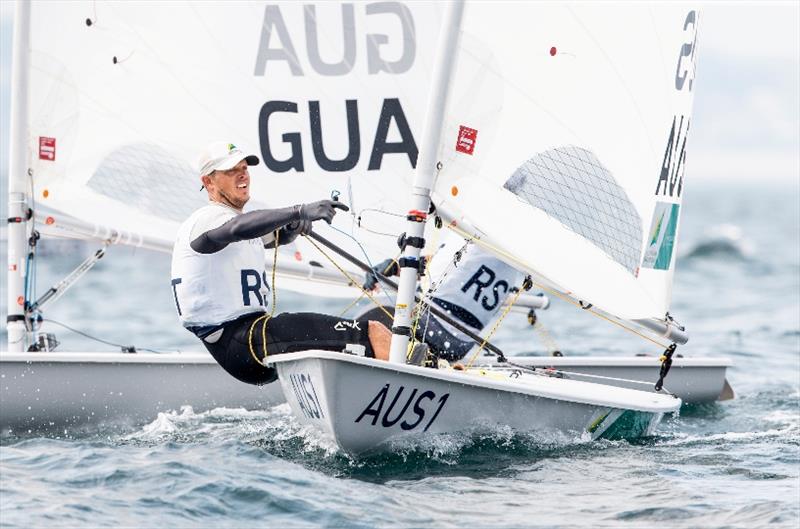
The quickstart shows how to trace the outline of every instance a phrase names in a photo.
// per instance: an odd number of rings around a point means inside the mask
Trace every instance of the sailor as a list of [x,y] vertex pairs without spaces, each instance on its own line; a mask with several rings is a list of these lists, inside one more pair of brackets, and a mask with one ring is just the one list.
[[200,179],[208,194],[209,203],[193,213],[179,228],[173,251],[171,271],[173,294],[181,324],[199,338],[219,364],[232,376],[243,382],[259,385],[275,381],[276,369],[265,365],[269,355],[312,349],[342,351],[349,344],[361,344],[366,356],[387,360],[391,333],[383,324],[365,319],[347,320],[316,313],[280,313],[271,318],[268,311],[271,297],[265,266],[265,249],[289,243],[302,234],[310,233],[313,221],[324,220],[330,224],[338,208],[347,211],[346,205],[327,200],[278,209],[263,209],[243,213],[243,208],[250,198],[250,176],[247,167],[259,164],[258,156],[247,155],[233,144],[218,142],[207,146],[200,159]]
[[[480,334],[497,315],[510,295],[520,288],[525,277],[523,273],[508,265],[475,245],[464,246],[464,240],[454,238],[439,248],[431,264],[430,274],[433,279],[430,298],[432,303],[475,334]],[[427,312],[418,323],[417,337],[425,342],[436,356],[452,362],[461,359],[476,345],[475,341],[451,325]],[[385,260],[372,269],[387,276],[395,275],[400,272],[395,260]],[[368,274],[364,286],[367,291],[376,287],[376,275]]]

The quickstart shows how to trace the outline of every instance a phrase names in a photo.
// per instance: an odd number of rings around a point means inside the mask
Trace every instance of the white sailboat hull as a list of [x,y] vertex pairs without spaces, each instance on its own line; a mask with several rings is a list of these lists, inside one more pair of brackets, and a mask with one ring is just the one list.
[[670,396],[599,385],[504,370],[472,371],[436,370],[323,351],[306,351],[278,356],[273,359],[287,400],[298,420],[314,428],[335,442],[343,451],[353,454],[389,450],[397,443],[414,442],[440,434],[466,433],[509,427],[516,431],[530,433],[547,440],[562,439],[575,440],[609,437],[635,438],[652,433],[664,414],[678,411],[681,400]]
[[[653,391],[653,387],[659,376],[661,363],[658,357],[624,357],[602,356],[561,357],[543,356],[513,356],[508,359],[514,363],[529,367],[557,369],[580,380],[646,391]],[[701,404],[734,398],[734,393],[726,378],[726,370],[733,365],[732,359],[721,357],[701,357],[699,358],[673,358],[672,366],[665,380],[664,386],[666,390],[681,398],[684,404]],[[494,363],[494,357],[487,357],[482,360]],[[584,378],[579,374],[589,375]]]
[[259,387],[239,382],[224,372],[208,353],[138,353],[130,354],[106,352],[92,353],[0,353],[0,432],[23,432],[29,430],[49,430],[80,425],[113,422],[140,424],[153,420],[159,412],[179,409],[184,405],[191,405],[196,412],[222,407],[252,409],[262,409],[284,401],[277,383]]
[[[145,353],[92,352],[10,353],[0,352],[0,431],[56,428],[120,420],[135,424],[152,420],[160,412],[179,409],[182,405],[190,405],[198,412],[218,407],[263,409],[286,401],[279,383],[258,387],[238,382],[224,372],[208,354],[200,352],[159,354]],[[605,378],[583,379],[605,384],[651,391],[659,370],[659,360],[653,357],[573,357],[517,356],[509,358],[512,362],[527,366],[543,368],[552,367],[570,373],[582,373]],[[733,397],[724,375],[731,362],[728,358],[676,358],[664,386],[687,404],[700,404]],[[493,362],[493,357],[485,357],[480,362]],[[629,380],[647,381],[646,386]]]

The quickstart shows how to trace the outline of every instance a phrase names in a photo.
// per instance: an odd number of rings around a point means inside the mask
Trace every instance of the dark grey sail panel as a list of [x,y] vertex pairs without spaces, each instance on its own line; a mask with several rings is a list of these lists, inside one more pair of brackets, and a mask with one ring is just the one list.
[[506,182],[504,187],[532,206],[543,211],[592,243],[633,274],[639,265],[642,241],[642,221],[636,209],[622,187],[618,185],[613,176],[590,150],[570,145],[546,151],[533,157],[520,166]]
[[144,212],[159,217],[180,222],[184,220],[195,210],[207,203],[207,194],[200,190],[201,183],[197,171],[183,161],[171,155],[162,147],[151,144],[134,144],[122,147],[109,154],[101,163],[88,182],[88,186],[95,191]]

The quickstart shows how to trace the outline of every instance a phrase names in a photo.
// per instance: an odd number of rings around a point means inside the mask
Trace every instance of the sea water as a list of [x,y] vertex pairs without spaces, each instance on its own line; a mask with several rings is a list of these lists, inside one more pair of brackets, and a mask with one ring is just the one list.
[[[410,446],[391,454],[351,459],[295,421],[286,404],[262,411],[166,409],[144,424],[123,428],[89,427],[30,434],[16,433],[0,438],[0,526],[5,527],[569,527],[799,527],[800,519],[800,195],[797,187],[730,186],[693,184],[684,203],[672,313],[688,327],[692,340],[678,350],[686,356],[723,355],[735,361],[727,376],[737,395],[732,401],[683,408],[679,417],[665,420],[654,436],[637,442],[611,441],[568,443],[531,438],[500,429],[477,437],[443,437],[428,445]],[[113,247],[105,259],[46,313],[49,319],[110,342],[158,350],[197,350],[197,341],[179,327],[172,307],[168,256]],[[565,354],[658,354],[649,344],[554,299],[552,308],[539,314],[552,337]],[[39,294],[73,268],[92,248],[43,243],[37,278]],[[512,314],[495,339],[506,350],[546,352],[546,346],[521,316]],[[318,303],[279,289],[278,309],[340,312],[351,300]],[[110,347],[49,322],[46,329],[57,334],[62,350],[106,350]]]

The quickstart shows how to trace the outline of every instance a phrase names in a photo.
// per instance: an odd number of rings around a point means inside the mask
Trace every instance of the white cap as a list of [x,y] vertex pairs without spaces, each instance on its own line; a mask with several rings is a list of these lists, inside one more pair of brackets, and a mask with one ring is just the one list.
[[255,155],[247,155],[234,144],[225,142],[215,142],[206,146],[199,159],[199,163],[200,177],[205,176],[216,170],[227,170],[231,169],[244,159],[249,166],[259,165],[260,159]]

